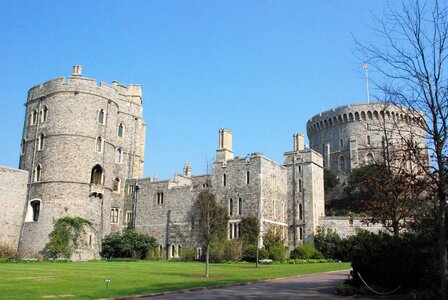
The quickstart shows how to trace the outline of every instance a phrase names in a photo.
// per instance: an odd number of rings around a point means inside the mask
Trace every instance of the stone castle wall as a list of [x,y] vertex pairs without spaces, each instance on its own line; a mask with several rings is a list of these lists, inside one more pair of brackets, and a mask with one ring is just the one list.
[[386,105],[382,103],[365,103],[338,107],[321,113],[311,118],[307,123],[307,131],[310,143],[310,148],[322,154],[326,168],[338,174],[346,174],[356,167],[373,162],[382,161],[385,142],[391,144],[393,149],[401,151],[408,140],[425,147],[425,134],[419,126],[421,115],[414,111],[394,105]]
[[2,212],[0,215],[0,238],[1,236],[0,244],[15,250],[18,246],[22,223],[22,218],[26,204],[26,200],[28,177],[28,172],[26,171],[12,169],[4,167],[0,167],[0,207],[2,207]]
[[[29,257],[40,255],[48,242],[55,220],[65,216],[78,216],[86,219],[92,223],[83,255],[92,258],[98,257],[102,238],[113,231],[121,231],[121,225],[111,220],[111,209],[123,209],[124,186],[126,178],[141,177],[143,172],[145,134],[146,126],[142,118],[142,95],[140,86],[134,85],[125,86],[114,82],[112,86],[102,83],[99,86],[95,80],[81,77],[80,69],[67,79],[58,78],[31,88],[28,94],[19,169],[29,170],[29,184],[28,203],[34,200],[40,201],[40,213],[37,221],[24,217],[24,228],[19,249],[22,256]],[[91,182],[95,166],[99,166],[99,184]]]
[[359,229],[370,231],[374,233],[385,232],[384,227],[380,224],[367,224],[363,222],[363,218],[357,217],[342,216],[340,217],[327,217],[320,217],[319,222],[319,227],[326,232],[331,231],[336,233],[342,238],[347,238],[356,234]]

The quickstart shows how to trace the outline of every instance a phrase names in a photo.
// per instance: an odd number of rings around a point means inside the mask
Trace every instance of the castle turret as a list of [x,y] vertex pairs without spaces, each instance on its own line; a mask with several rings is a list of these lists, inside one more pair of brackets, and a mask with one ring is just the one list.
[[29,170],[29,180],[26,212],[19,247],[20,254],[24,257],[33,257],[44,250],[56,220],[65,216],[84,218],[93,224],[86,230],[86,236],[82,237],[87,246],[79,250],[75,259],[89,259],[98,257],[102,238],[111,232],[120,231],[123,225],[123,205],[124,183],[127,178],[141,177],[143,170],[145,134],[146,126],[142,117],[141,90],[134,85],[129,88],[101,83],[99,86],[96,80],[83,77],[81,65],[75,65],[71,76],[67,79],[57,78],[31,88],[28,93],[20,162],[20,169]]

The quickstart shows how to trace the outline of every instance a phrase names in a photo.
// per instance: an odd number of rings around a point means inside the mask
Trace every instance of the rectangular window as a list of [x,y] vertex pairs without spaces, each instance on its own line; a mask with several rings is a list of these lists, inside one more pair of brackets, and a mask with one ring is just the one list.
[[110,218],[110,222],[113,224],[118,224],[119,216],[119,208],[111,208]]
[[134,185],[129,185],[128,188],[128,194],[132,194],[134,191]]
[[246,184],[249,185],[250,181],[250,174],[248,170],[246,173]]
[[126,211],[126,223],[131,223],[132,221],[132,212],[130,211]]

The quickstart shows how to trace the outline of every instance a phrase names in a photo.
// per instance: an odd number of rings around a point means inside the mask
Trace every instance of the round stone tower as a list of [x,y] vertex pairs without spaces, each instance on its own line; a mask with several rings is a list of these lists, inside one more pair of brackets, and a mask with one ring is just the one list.
[[29,171],[29,181],[27,195],[27,203],[24,209],[24,220],[19,245],[19,252],[22,257],[46,256],[46,246],[55,221],[63,216],[81,217],[91,222],[82,238],[82,242],[72,259],[90,259],[98,257],[102,238],[111,232],[120,231],[124,222],[123,201],[125,179],[142,177],[143,168],[145,135],[146,126],[142,118],[142,93],[140,85],[123,85],[115,82],[111,85],[103,83],[98,84],[96,80],[82,77],[81,65],[75,65],[71,76],[67,79],[57,78],[31,88],[28,93],[19,168]]
[[412,163],[411,158],[405,152],[408,143],[418,144],[421,148],[426,148],[425,134],[419,125],[419,121],[423,116],[417,112],[397,105],[380,103],[364,103],[338,107],[321,113],[312,117],[307,123],[307,132],[310,143],[310,148],[322,154],[325,168],[330,170],[339,175],[347,174],[353,169],[363,165],[383,161],[387,154],[390,160],[397,161],[404,157],[405,163]]

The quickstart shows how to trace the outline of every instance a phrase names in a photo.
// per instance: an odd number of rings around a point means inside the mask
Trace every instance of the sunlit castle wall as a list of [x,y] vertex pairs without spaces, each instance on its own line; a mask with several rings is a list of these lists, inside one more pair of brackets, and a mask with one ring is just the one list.
[[[57,78],[31,88],[28,93],[19,168],[29,172],[27,198],[19,248],[21,257],[36,257],[47,254],[46,247],[55,221],[63,216],[82,217],[92,223],[83,237],[84,242],[72,258],[76,260],[98,258],[102,239],[106,235],[114,231],[121,231],[123,223],[123,197],[124,183],[127,178],[141,177],[143,170],[145,135],[146,126],[142,118],[142,92],[139,85],[123,85],[115,82],[111,85],[100,83],[93,79],[82,77],[81,66],[76,65],[69,79]],[[117,212],[117,217],[112,218],[111,211]]]
[[403,158],[401,162],[411,166],[413,158],[406,154],[408,142],[418,146],[422,149],[426,149],[425,134],[421,127],[422,114],[407,108],[392,104],[378,103],[360,103],[335,108],[313,116],[307,123],[307,132],[310,144],[310,148],[322,154],[325,168],[330,170],[339,175],[347,174],[357,167],[375,162],[384,161],[385,145],[389,145],[389,152],[394,155],[394,161]]

